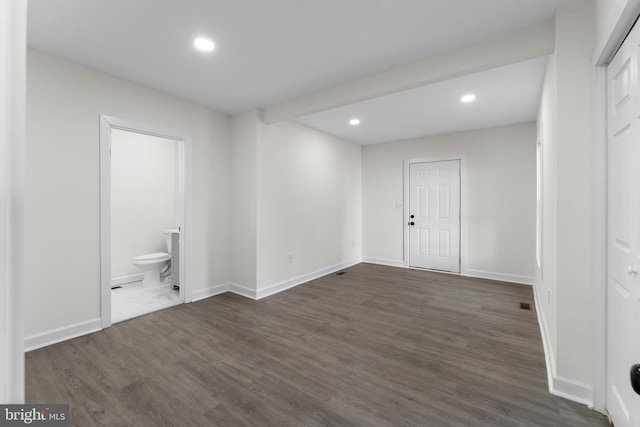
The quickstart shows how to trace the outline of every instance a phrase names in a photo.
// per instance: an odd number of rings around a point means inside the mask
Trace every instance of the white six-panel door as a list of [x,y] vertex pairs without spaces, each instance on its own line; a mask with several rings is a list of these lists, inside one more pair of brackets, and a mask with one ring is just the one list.
[[409,245],[409,266],[454,272],[460,272],[460,160],[419,163],[410,163],[409,168],[409,217],[407,221]]
[[607,309],[607,409],[616,427],[638,426],[640,422],[640,396],[633,391],[630,381],[630,367],[640,362],[640,279],[638,275],[640,248],[639,206],[640,194],[640,103],[638,77],[638,60],[640,45],[640,27],[636,26],[629,35],[607,69],[608,90],[608,168],[609,178]]

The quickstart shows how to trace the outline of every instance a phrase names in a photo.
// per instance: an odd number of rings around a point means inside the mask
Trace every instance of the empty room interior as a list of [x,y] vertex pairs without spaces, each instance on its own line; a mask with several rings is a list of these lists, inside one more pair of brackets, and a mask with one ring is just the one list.
[[640,0],[285,1],[8,0],[0,11],[6,37],[1,48],[5,128],[0,154],[3,164],[0,266],[6,267],[2,280],[1,404],[67,404],[71,425],[226,425],[607,426],[631,426],[640,424],[640,202],[640,27]]

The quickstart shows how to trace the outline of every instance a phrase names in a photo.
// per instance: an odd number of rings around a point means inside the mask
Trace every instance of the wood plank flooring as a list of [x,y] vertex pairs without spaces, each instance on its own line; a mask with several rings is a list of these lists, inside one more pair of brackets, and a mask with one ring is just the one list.
[[[186,305],[178,306],[115,325],[106,330],[30,352],[26,356],[27,403],[70,403],[73,426],[520,426],[608,426],[606,418],[584,406],[548,394],[543,350],[530,287],[451,275],[359,263],[341,275],[330,275],[257,302],[229,293]],[[521,310],[520,302],[530,303],[532,311]]]

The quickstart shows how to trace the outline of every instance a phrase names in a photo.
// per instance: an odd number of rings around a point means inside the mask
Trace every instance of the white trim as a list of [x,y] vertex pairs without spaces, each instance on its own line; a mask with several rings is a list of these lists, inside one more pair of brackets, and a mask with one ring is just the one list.
[[480,270],[468,269],[464,270],[459,273],[418,268],[408,266],[402,261],[389,260],[376,258],[364,257],[362,262],[366,263],[412,269],[423,271],[435,272],[437,273],[458,275],[463,277],[480,278],[526,285],[533,286],[535,281],[534,277],[527,276],[493,272],[489,272]]
[[543,219],[544,207],[544,145],[544,122],[539,119],[537,128],[536,151],[536,265],[542,279],[544,276],[543,270],[544,248],[544,223]]
[[328,267],[275,284],[255,290],[233,283],[228,283],[228,291],[251,299],[257,300],[265,298],[308,282],[361,263],[363,261],[360,258],[341,263]]
[[403,266],[409,267],[409,230],[404,221],[408,221],[410,213],[409,210],[409,185],[410,177],[409,168],[411,164],[420,163],[426,163],[450,161],[460,161],[460,167],[460,247],[459,272],[465,271],[467,260],[467,255],[466,251],[467,245],[467,233],[466,210],[467,194],[466,173],[465,166],[466,164],[464,155],[452,155],[454,156],[404,159],[403,206],[403,246],[404,250],[403,257]]
[[591,408],[593,407],[592,399],[593,391],[591,387],[587,384],[574,381],[559,376],[553,377],[553,386],[550,392],[555,395],[575,402],[583,404]]
[[26,48],[27,2],[22,0],[7,0],[0,4],[0,86],[0,179],[0,403],[8,403],[17,404],[24,403],[25,394],[24,345],[24,282],[23,277],[24,241],[25,151]]
[[541,305],[537,290],[540,287],[535,286],[533,290],[536,312],[544,351],[548,385],[549,391],[552,392],[553,377],[555,377],[556,367],[555,365],[556,361],[553,351],[553,347],[551,344],[546,319],[543,310],[540,309]]
[[[225,293],[230,292],[255,300],[267,297],[343,269],[359,264],[362,260],[356,259],[329,267],[289,280],[255,291],[234,283],[229,283],[208,288],[193,292],[190,296],[190,300],[194,302]],[[102,318],[94,319],[93,320],[69,326],[56,329],[28,337],[24,340],[26,351],[30,351],[77,337],[102,330]]]
[[24,340],[25,351],[30,351],[67,340],[92,333],[102,330],[102,322],[100,318],[99,318],[65,327],[55,329],[27,337]]
[[460,274],[464,276],[487,279],[514,283],[533,286],[535,280],[534,277],[519,275],[503,273],[493,272],[471,269],[467,269]]
[[275,284],[256,290],[256,299],[261,299],[289,289],[308,282],[333,273],[343,269],[351,267],[360,263],[361,259],[359,258],[328,267],[291,279]]
[[192,301],[191,282],[192,244],[191,240],[192,204],[192,174],[191,170],[192,154],[191,135],[181,132],[137,123],[101,114],[100,119],[100,236],[101,244],[100,267],[101,289],[101,316],[103,328],[111,326],[111,196],[110,182],[111,178],[111,129],[118,129],[177,141],[179,145],[179,161],[181,188],[179,197],[182,207],[179,220],[181,232],[180,239],[180,300],[187,303]]
[[[605,39],[601,40],[599,46],[597,46],[594,57],[595,66],[606,65],[610,62],[632,27],[636,19],[640,14],[640,0],[625,0],[625,5],[616,20],[607,31]],[[622,3],[618,1],[618,4]]]
[[544,312],[540,309],[540,302],[537,291],[535,288],[533,290],[537,317],[543,345],[547,375],[548,387],[550,393],[554,395],[592,407],[593,403],[592,397],[594,392],[589,385],[571,380],[556,375],[556,361],[551,343],[546,320],[544,316]]
[[229,292],[230,288],[230,284],[224,284],[220,285],[193,292],[191,295],[190,301],[193,302],[199,301],[207,298]]
[[385,259],[367,257],[363,257],[363,262],[366,263],[382,265],[394,267],[406,267],[404,261],[389,260]]
[[602,413],[606,413],[606,396],[607,378],[606,365],[607,317],[607,228],[607,195],[608,177],[607,166],[608,160],[607,137],[607,77],[606,66],[597,66],[594,71],[594,135],[592,143],[592,178],[591,182],[593,195],[591,211],[592,221],[591,246],[591,318],[592,342],[591,346],[592,358],[592,369],[591,378],[593,389],[592,403],[594,409]]
[[606,359],[607,327],[607,258],[608,254],[607,243],[607,205],[608,201],[607,142],[607,89],[606,68],[631,29],[640,13],[640,0],[625,0],[623,9],[617,11],[618,15],[612,22],[607,23],[608,27],[594,54],[594,99],[593,116],[594,128],[592,146],[592,183],[593,188],[591,242],[592,247],[591,258],[591,307],[593,315],[590,324],[592,332],[591,358],[592,362],[592,405],[595,410],[606,414],[607,363]]
[[100,284],[101,306],[101,326],[104,328],[111,326],[111,217],[110,200],[111,190],[110,167],[110,137],[111,129],[108,117],[100,116],[100,140],[99,145],[100,161]]
[[111,279],[111,287],[120,286],[130,283],[131,283],[143,280],[144,274],[139,274],[120,277]]
[[233,283],[229,283],[229,292],[234,293],[241,296],[255,300],[257,299],[257,293],[255,290],[244,287],[244,286]]
[[192,141],[190,135],[185,135],[182,140],[182,144],[179,144],[180,162],[180,178],[182,182],[182,191],[180,195],[182,198],[182,205],[180,221],[182,225],[180,233],[180,257],[179,262],[180,274],[180,298],[183,302],[188,303],[192,302],[192,271],[193,266],[192,245],[192,208],[193,204],[192,199],[193,191],[192,168]]

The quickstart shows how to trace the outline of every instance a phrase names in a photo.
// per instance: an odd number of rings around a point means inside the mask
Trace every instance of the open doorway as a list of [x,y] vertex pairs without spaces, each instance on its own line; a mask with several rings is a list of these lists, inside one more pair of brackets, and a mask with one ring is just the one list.
[[177,132],[165,131],[101,115],[101,314],[103,327],[151,312],[189,301],[188,262],[189,245],[190,191],[189,167],[190,161],[190,138]]

